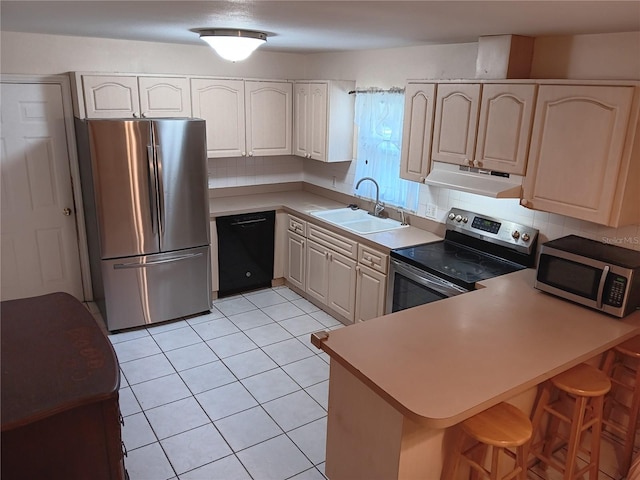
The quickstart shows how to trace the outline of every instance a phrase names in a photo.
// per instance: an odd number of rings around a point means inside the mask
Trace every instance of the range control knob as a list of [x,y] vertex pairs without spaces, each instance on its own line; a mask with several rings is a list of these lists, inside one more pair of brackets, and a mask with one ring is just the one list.
[[528,233],[523,233],[521,237],[521,238],[524,242],[528,242],[530,239],[530,237]]
[[512,232],[512,237],[517,240],[520,236],[520,233],[516,230]]
[[457,222],[461,222],[462,220],[462,216],[458,214],[457,216],[456,214],[455,221]]
[[453,213],[450,213],[448,216],[448,217],[450,220],[454,220],[456,217],[457,216]]
[[462,220],[462,222],[466,224],[467,222],[468,224],[468,219],[467,217],[463,217]]

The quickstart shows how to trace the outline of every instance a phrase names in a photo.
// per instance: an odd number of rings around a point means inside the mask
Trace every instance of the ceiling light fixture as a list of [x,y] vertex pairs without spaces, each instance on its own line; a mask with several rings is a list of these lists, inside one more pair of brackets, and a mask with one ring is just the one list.
[[230,29],[203,29],[199,31],[201,39],[205,41],[215,50],[218,55],[227,60],[234,62],[244,60],[250,56],[253,51],[266,42],[267,35],[262,32],[248,30]]

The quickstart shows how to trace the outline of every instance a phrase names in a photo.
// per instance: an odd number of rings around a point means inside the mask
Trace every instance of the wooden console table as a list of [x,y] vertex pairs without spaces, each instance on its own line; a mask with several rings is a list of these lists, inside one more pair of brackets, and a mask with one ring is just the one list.
[[115,354],[107,337],[88,310],[72,296],[61,292],[38,297],[7,301],[0,303],[1,352],[1,477],[8,480],[33,479],[76,479],[109,480],[125,478],[121,438],[121,417],[118,404],[119,368]]

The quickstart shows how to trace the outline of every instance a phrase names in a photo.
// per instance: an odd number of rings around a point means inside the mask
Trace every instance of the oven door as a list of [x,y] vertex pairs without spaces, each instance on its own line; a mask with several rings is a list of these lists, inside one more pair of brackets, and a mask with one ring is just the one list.
[[446,281],[434,275],[410,265],[392,258],[390,262],[390,274],[387,292],[386,309],[387,314],[440,300],[468,292],[469,290]]

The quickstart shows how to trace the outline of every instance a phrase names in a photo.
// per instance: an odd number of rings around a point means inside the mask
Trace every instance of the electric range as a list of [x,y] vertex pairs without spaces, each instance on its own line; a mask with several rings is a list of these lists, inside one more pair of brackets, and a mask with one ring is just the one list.
[[390,278],[387,294],[387,314],[474,290],[477,282],[533,266],[535,262],[538,230],[518,223],[459,209],[453,207],[447,216],[445,237],[442,241],[392,250],[390,254]]

